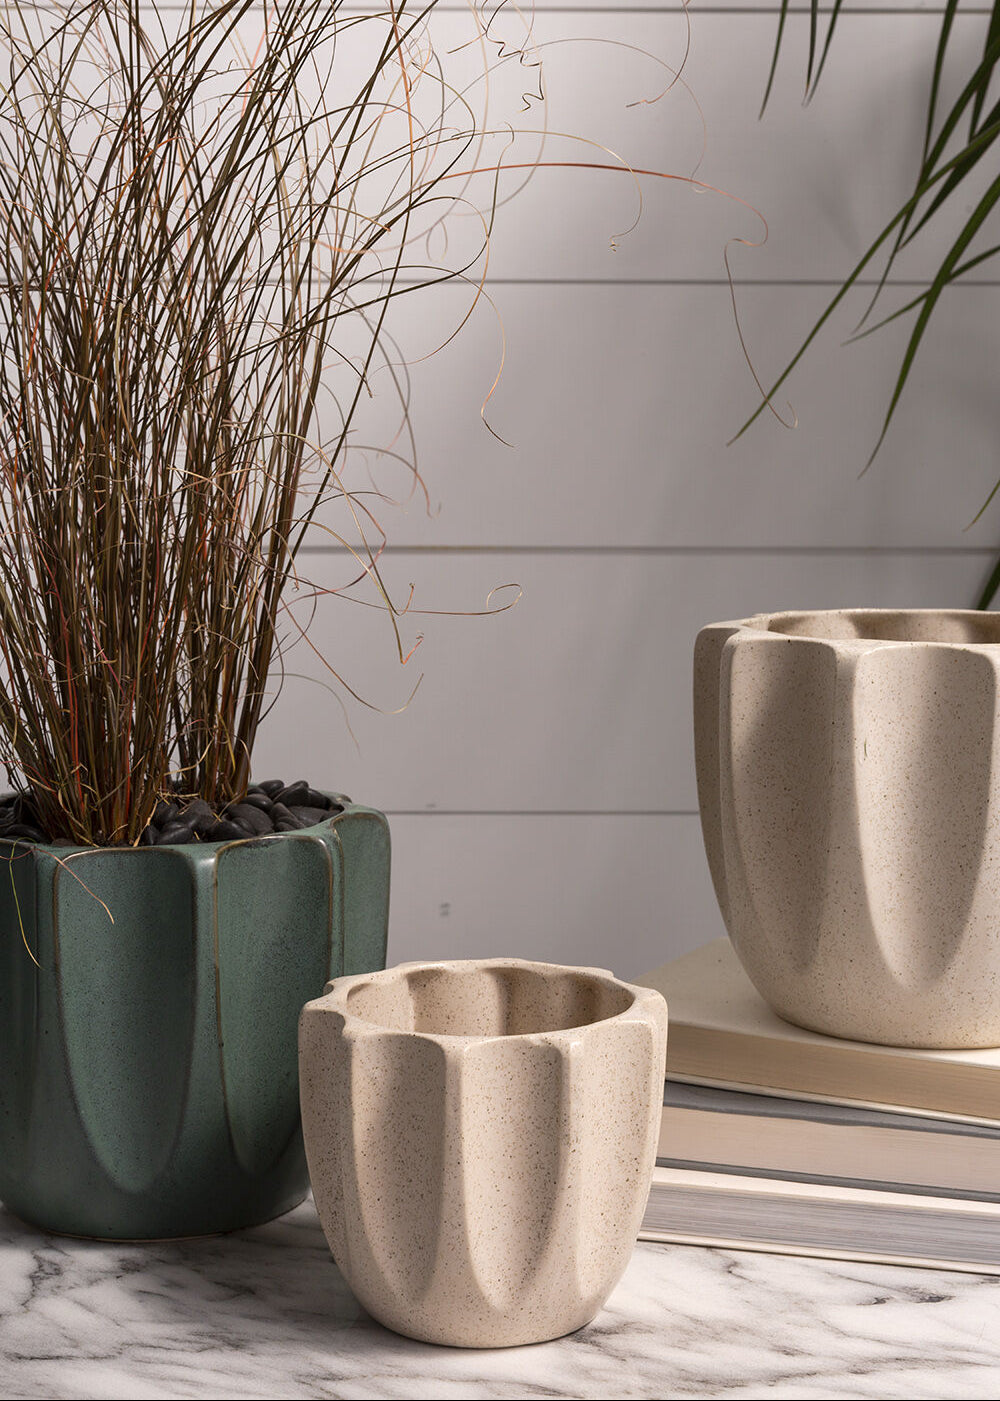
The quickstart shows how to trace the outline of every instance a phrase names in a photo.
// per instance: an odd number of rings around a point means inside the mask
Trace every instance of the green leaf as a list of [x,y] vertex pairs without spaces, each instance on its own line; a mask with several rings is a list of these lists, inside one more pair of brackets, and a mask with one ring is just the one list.
[[781,7],[779,16],[777,32],[771,65],[759,116],[763,116],[772,88],[781,48],[785,24],[789,8],[789,0],[781,0]]
[[952,172],[945,184],[904,241],[907,244],[924,226],[933,215],[948,199],[979,161],[1000,133],[1000,101],[991,110],[983,130],[993,132],[992,138],[983,145],[978,146],[975,152],[962,159]]
[[925,166],[929,152],[933,133],[933,126],[940,86],[941,77],[947,48],[957,7],[958,0],[948,0],[943,17],[936,53],[930,92],[922,160]]
[[[841,9],[842,0],[834,0],[832,8],[824,45],[817,69],[809,90],[810,97],[814,94],[827,59],[835,26]],[[814,15],[816,10],[816,3],[814,3]]]
[[908,344],[879,438],[869,458],[868,466],[878,451],[894,413],[928,322],[942,291],[951,279],[959,258],[1000,199],[1000,176],[998,176],[981,199],[945,258],[926,295]]
[[[869,336],[913,310],[929,296],[929,287],[910,301],[872,325],[850,337],[847,343],[852,344]],[[973,257],[954,269],[950,276],[949,281],[953,282],[958,280],[975,266],[996,256],[1000,251],[1000,245],[995,245]]]
[[[730,441],[734,442],[743,435],[769,404],[773,396],[793,371],[814,339],[877,253],[928,190],[948,175],[955,164],[965,152],[946,163],[925,181],[882,230],[841,285],[797,351],[761,402]],[[966,152],[978,143],[992,138],[992,133],[984,132],[966,147]]]
[[907,214],[901,222],[895,242],[883,268],[877,287],[859,323],[864,325],[880,296],[900,250],[917,231],[907,231],[921,201],[945,170],[953,171],[960,167],[971,169],[984,149],[991,144],[1000,127],[983,127],[968,142],[964,149],[948,160],[946,165],[935,171],[935,167],[942,158],[967,106],[973,102],[983,83],[988,85],[1000,56],[1000,38],[990,45],[949,113],[936,140],[924,158]]
[[[1000,37],[1000,0],[994,0],[984,48],[984,54]],[[985,85],[978,95],[974,104],[970,125],[970,137],[975,135],[979,118],[986,96],[986,87]]]
[[806,88],[808,92],[812,83],[814,63],[818,32],[819,0],[811,0],[810,15],[810,22],[809,45],[806,81]]

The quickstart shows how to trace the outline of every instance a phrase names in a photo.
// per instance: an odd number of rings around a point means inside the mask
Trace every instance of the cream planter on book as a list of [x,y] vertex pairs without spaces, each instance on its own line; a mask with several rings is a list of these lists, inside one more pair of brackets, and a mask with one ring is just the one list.
[[300,1081],[306,1150],[316,1203],[335,1260],[364,1307],[388,1327],[421,1340],[473,1348],[536,1343],[567,1333],[591,1321],[625,1270],[648,1195],[659,1127],[666,1043],[666,1004],[659,992],[622,983],[604,971],[500,959],[403,965],[381,974],[339,978],[303,1010],[300,1026]]
[[756,987],[780,1015],[807,1028],[845,1038],[906,1046],[956,1048],[1000,1045],[1000,735],[997,723],[1000,682],[1000,615],[979,612],[855,610],[769,614],[704,628],[696,642],[694,697],[698,789],[706,849],[718,898],[735,950]]

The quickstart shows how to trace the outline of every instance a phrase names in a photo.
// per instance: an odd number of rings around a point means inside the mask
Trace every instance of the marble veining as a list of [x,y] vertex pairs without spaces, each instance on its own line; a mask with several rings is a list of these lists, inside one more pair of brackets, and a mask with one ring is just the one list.
[[945,1272],[640,1243],[619,1286],[592,1324],[572,1336],[536,1346],[482,1352],[437,1347],[398,1337],[373,1322],[353,1299],[334,1265],[310,1200],[279,1221],[227,1237],[136,1246],[92,1243],[41,1235],[0,1211],[0,1396],[14,1398],[543,1398],[772,1398],[991,1398],[1000,1394],[1000,1279]]

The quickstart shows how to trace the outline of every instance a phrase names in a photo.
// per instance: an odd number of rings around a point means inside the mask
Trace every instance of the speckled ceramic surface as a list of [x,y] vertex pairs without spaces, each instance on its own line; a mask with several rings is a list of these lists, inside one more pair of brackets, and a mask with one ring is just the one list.
[[346,809],[315,827],[254,840],[102,850],[0,845],[0,1199],[23,1219],[51,1230],[92,1237],[147,1238],[198,1235],[256,1224],[293,1207],[309,1190],[298,1107],[296,1021],[303,1002],[335,975],[384,964],[389,876],[389,835],[384,815],[344,800]]
[[950,1048],[1000,1046],[1000,615],[979,612],[856,610],[765,615],[703,628],[695,647],[694,712],[699,797],[706,848],[719,901],[736,952],[760,992],[785,1019],[834,1036],[891,1044]]
[[666,1040],[666,1005],[659,993],[620,982],[605,971],[499,959],[403,965],[381,974],[337,979],[324,996],[305,1005],[300,1023],[300,1081],[305,1142],[316,1204],[336,1262],[364,1307],[388,1327],[413,1338],[459,1346],[498,1347],[543,1341],[577,1329],[592,1319],[624,1271],[634,1244],[649,1188],[659,1126]]

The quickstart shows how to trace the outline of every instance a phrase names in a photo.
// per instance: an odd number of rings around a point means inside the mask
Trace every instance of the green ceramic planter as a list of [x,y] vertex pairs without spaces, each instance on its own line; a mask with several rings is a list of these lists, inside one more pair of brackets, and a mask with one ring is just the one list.
[[215,1233],[259,1223],[293,1208],[309,1189],[297,1099],[297,1018],[304,1002],[320,994],[328,978],[384,967],[388,905],[389,835],[384,815],[341,799],[346,810],[313,828],[251,840],[133,849],[85,849],[0,845],[0,1199],[19,1217],[49,1230],[98,1238],[149,1239]]

